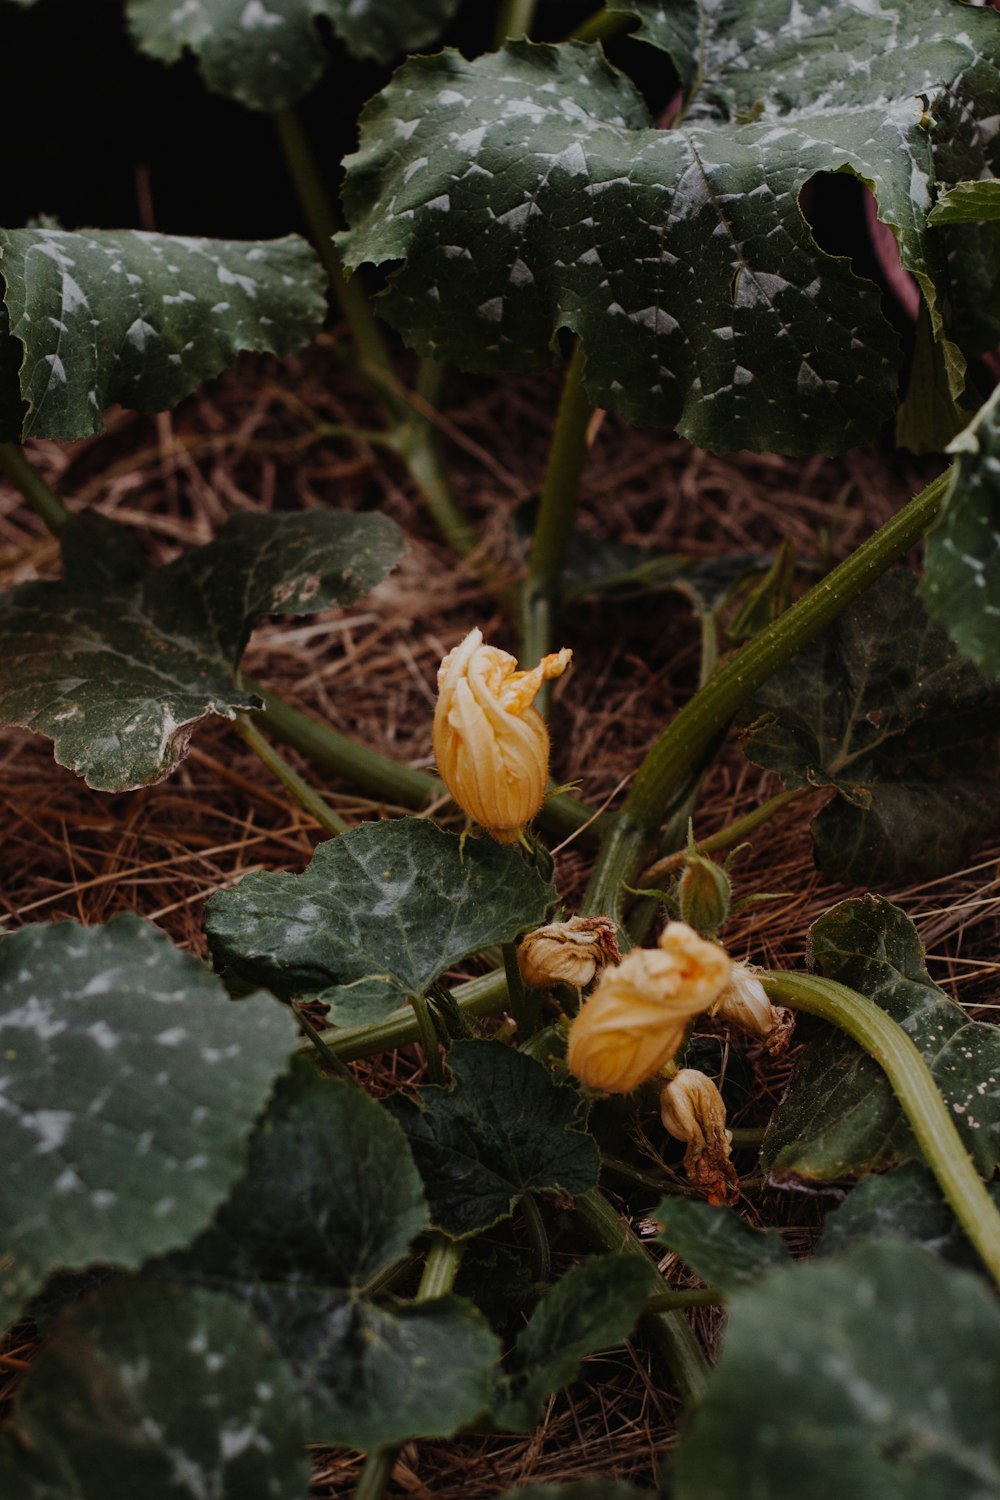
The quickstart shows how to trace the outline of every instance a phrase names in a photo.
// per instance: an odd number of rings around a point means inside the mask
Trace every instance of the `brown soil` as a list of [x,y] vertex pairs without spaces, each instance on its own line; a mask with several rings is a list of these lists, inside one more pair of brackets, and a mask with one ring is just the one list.
[[[234,510],[336,506],[385,510],[406,529],[413,550],[394,575],[352,609],[310,619],[275,621],[258,632],[246,661],[249,670],[296,704],[406,764],[429,769],[435,669],[443,653],[476,623],[493,642],[514,649],[511,621],[441,542],[400,466],[367,446],[317,436],[314,421],[370,424],[374,418],[327,336],[306,355],[283,363],[245,360],[169,417],[114,416],[105,435],[76,445],[36,444],[31,454],[72,509],[88,504],[141,530],[158,561],[208,540]],[[206,897],[254,868],[301,870],[322,835],[225,722],[201,725],[188,760],[164,783],[127,795],[98,794],[53,762],[49,743],[15,730],[0,736],[4,858],[0,889],[4,928],[68,917],[92,924],[131,909],[157,923],[176,943],[203,955],[202,912]],[[635,431],[608,417],[597,427],[583,483],[580,523],[594,535],[697,556],[772,549],[788,539],[803,560],[840,559],[937,471],[872,447],[839,458],[713,457],[665,434]],[[698,632],[682,600],[660,595],[631,603],[593,602],[566,610],[557,643],[574,647],[574,671],[558,686],[552,718],[553,774],[591,804],[615,806],[659,728],[696,685]],[[650,1488],[676,1427],[678,1408],[648,1350],[641,1344],[589,1361],[580,1382],[551,1402],[541,1427],[529,1437],[490,1436],[408,1446],[399,1459],[389,1494],[473,1500],[517,1483],[614,1474]],[[520,558],[511,538],[511,514],[540,484],[559,383],[555,375],[507,382],[464,380],[452,391],[442,433],[457,487],[492,557],[516,572]],[[726,933],[733,955],[767,965],[800,965],[810,921],[851,891],[825,883],[813,869],[807,828],[814,807],[799,802],[758,833],[736,868],[737,894],[756,889],[790,893],[746,912]],[[995,1014],[1000,842],[953,876],[887,892],[916,921],[927,946],[932,977],[985,1020]],[[0,483],[0,587],[57,571],[57,547],[11,487]],[[707,779],[694,829],[703,837],[778,789],[730,744]],[[822,1206],[809,1196],[773,1192],[751,1178],[744,1201],[754,1221],[783,1228],[794,1251],[808,1247]],[[320,779],[290,751],[290,758],[350,822],[405,812]],[[348,1495],[358,1472],[355,1456],[317,1453],[316,1496]],[[571,910],[586,878],[590,855],[578,839],[557,853],[557,882]],[[758,1062],[760,1094],[737,1124],[762,1124],[790,1069],[786,1060]],[[410,1052],[360,1067],[380,1086],[420,1076],[420,1054]],[[0,1383],[16,1379],[33,1346],[18,1335],[0,1357]],[[663,1173],[662,1140],[649,1143],[648,1171]],[[694,1315],[711,1341],[719,1314],[704,1308]],[[684,1273],[668,1256],[663,1265],[674,1281]]]

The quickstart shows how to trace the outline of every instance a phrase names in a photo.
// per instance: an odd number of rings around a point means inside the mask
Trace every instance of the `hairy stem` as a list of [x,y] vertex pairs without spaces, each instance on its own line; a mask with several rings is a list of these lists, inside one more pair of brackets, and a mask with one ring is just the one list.
[[601,851],[583,905],[584,912],[618,914],[623,884],[633,883],[664,819],[670,814],[695,765],[716,736],[768,678],[836,617],[922,535],[937,515],[948,486],[950,471],[945,471],[821,582],[814,586],[760,634],[720,666],[713,675],[667,726],[646,756]]
[[[782,810],[788,804],[810,794],[814,789],[809,787],[788,789],[763,802],[742,817],[723,827],[695,844],[698,854],[710,855],[739,843]],[[673,872],[683,864],[688,852],[685,846],[663,857],[643,870],[637,878],[637,883],[642,887]]]
[[517,959],[515,945],[511,942],[501,944],[511,1013],[517,1028],[517,1039],[520,1046],[538,1031],[541,1023],[541,1009],[538,993],[524,982]]
[[349,825],[328,805],[269,743],[246,716],[241,714],[236,717],[235,728],[265,767],[274,774],[294,799],[324,830],[334,837],[346,831]]
[[425,996],[421,994],[411,996],[410,1001],[417,1027],[419,1039],[424,1052],[429,1075],[433,1084],[443,1084],[444,1074],[438,1037]]
[[[698,1400],[704,1391],[708,1365],[683,1311],[654,1312],[644,1319],[644,1324],[670,1367],[679,1392],[687,1404]],[[619,1252],[640,1256],[649,1268],[651,1295],[664,1295],[662,1280],[635,1234],[599,1189],[593,1189],[575,1199],[575,1212],[591,1242],[604,1251]]]
[[869,999],[843,985],[822,977],[771,972],[759,975],[771,1001],[816,1015],[843,1029],[882,1067],[910,1124],[919,1145],[966,1234],[995,1280],[1000,1284],[1000,1216],[959,1135],[950,1112],[921,1053],[902,1027]]
[[508,38],[529,37],[538,0],[500,0],[494,32],[494,49],[499,50]]
[[527,668],[535,665],[551,649],[552,625],[558,607],[560,581],[575,512],[580,477],[585,456],[587,430],[592,408],[582,385],[584,359],[581,346],[578,342],[566,373],[550,449],[527,574],[521,586],[522,665]]
[[[345,1029],[333,1028],[322,1033],[323,1040],[342,1061],[347,1062],[397,1048],[421,1040],[421,1033],[412,1007],[408,1006],[398,1010],[379,1023]],[[507,1008],[508,1002],[506,976],[501,968],[457,986],[451,992],[451,997],[466,1016],[479,1017],[494,1014]]]
[[45,480],[17,443],[5,442],[0,444],[0,467],[7,475],[51,533],[57,536],[64,525],[70,519],[71,513],[61,499]]
[[611,13],[603,9],[596,12],[578,25],[570,35],[570,39],[587,42],[609,40],[635,25],[636,17],[625,13]]

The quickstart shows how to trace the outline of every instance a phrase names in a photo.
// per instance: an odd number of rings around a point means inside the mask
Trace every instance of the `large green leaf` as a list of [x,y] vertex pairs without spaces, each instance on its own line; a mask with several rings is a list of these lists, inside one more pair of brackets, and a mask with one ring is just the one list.
[[316,335],[325,315],[324,272],[313,250],[297,235],[270,242],[234,242],[125,231],[90,230],[77,232],[41,227],[0,231],[0,280],[12,335],[24,351],[17,384],[7,356],[0,363],[0,441],[27,436],[73,439],[103,431],[103,410],[115,402],[141,412],[172,407],[204,381],[220,372],[242,350],[289,354]]
[[541,1298],[526,1326],[520,1331],[511,1357],[509,1374],[503,1379],[493,1410],[499,1426],[529,1432],[541,1419],[545,1400],[550,1394],[576,1379],[583,1359],[590,1354],[618,1346],[629,1336],[650,1297],[653,1268],[638,1257],[615,1254],[588,1258],[571,1269]]
[[[928,977],[917,932],[905,914],[883,899],[871,896],[842,903],[814,924],[809,937],[819,972],[870,998],[900,1024],[920,1050],[954,1116],[955,1123],[978,1169],[987,1179],[1000,1161],[1000,1027],[973,1022]],[[901,1159],[920,1158],[920,1151],[880,1066],[842,1032],[826,1027],[822,1039],[814,1043],[775,1116],[762,1148],[762,1164],[776,1176],[828,1181],[848,1173],[863,1173]]]
[[125,913],[103,927],[84,928],[73,922],[30,926],[0,940],[0,1156],[5,1164],[0,1192],[3,1258],[0,1262],[0,1325],[7,1322],[53,1269],[83,1269],[95,1260],[133,1268],[149,1256],[186,1243],[203,1228],[244,1167],[247,1136],[296,1037],[293,1018],[267,996],[233,1006],[217,978],[198,961],[178,951],[153,927]]
[[231,1300],[210,1291],[172,1289],[154,1283],[124,1282],[108,1287],[64,1317],[19,1391],[12,1420],[0,1438],[0,1493],[16,1500],[210,1500],[307,1500],[310,1484],[303,1402],[290,1371],[251,1317]]
[[[982,1271],[982,1263],[961,1228],[930,1170],[916,1161],[911,1161],[884,1173],[870,1175],[855,1186],[840,1206],[826,1216],[817,1254],[824,1256],[838,1254],[860,1243],[891,1236],[908,1240],[952,1263]],[[1000,1181],[987,1185],[1000,1212]]]
[[454,1238],[464,1238],[509,1217],[517,1200],[526,1192],[584,1193],[597,1184],[599,1154],[595,1140],[578,1127],[582,1101],[574,1089],[554,1084],[546,1068],[512,1047],[493,1041],[455,1042],[448,1056],[454,1084],[449,1090],[434,1086],[421,1088],[419,1103],[395,1094],[385,1104],[404,1129],[424,1181],[434,1225]]
[[485,838],[465,841],[423,820],[407,818],[364,824],[317,848],[309,867],[299,875],[262,872],[248,876],[235,889],[215,894],[207,906],[206,928],[216,963],[285,997],[319,994],[330,1005],[333,1024],[356,1025],[379,1020],[415,996],[424,995],[439,977],[465,957],[495,943],[510,941],[525,929],[543,923],[555,891],[514,851]]
[[52,737],[57,761],[78,771],[95,789],[121,791],[161,779],[183,758],[195,723],[212,712],[229,718],[257,701],[234,683],[234,672],[253,627],[268,613],[309,613],[352,601],[381,580],[399,559],[405,545],[396,525],[383,516],[313,510],[305,516],[241,513],[231,518],[216,540],[157,570],[145,570],[129,534],[108,520],[90,512],[71,519],[61,533],[64,581],[28,583],[0,596],[0,653],[8,666],[0,685],[0,719]]
[[939,519],[927,536],[922,597],[930,614],[942,623],[960,651],[986,673],[1000,677],[1000,387],[948,450],[957,455]]
[[315,23],[318,18],[328,22],[354,55],[386,64],[405,52],[419,50],[436,39],[458,6],[459,0],[321,0],[184,0],[126,0],[126,15],[135,42],[141,50],[168,63],[176,61],[188,47],[196,55],[207,87],[252,108],[276,112],[294,105],[321,78],[329,54]]
[[990,1500],[1000,1492],[1000,1432],[996,1420],[1000,1391],[1000,1310],[980,1279],[945,1266],[911,1246],[895,1243],[865,1247],[836,1259],[776,1272],[733,1298],[723,1351],[704,1394],[682,1430],[673,1474],[675,1500],[850,1500]]
[[392,1301],[376,1306],[363,1288],[405,1254],[429,1218],[421,1180],[400,1129],[381,1106],[349,1083],[320,1077],[306,1061],[283,1083],[251,1142],[249,1167],[208,1231],[187,1251],[160,1264],[158,1275],[225,1289],[252,1308],[295,1370],[310,1401],[310,1440],[368,1449],[418,1436],[447,1436],[486,1408],[499,1346],[479,1313],[460,1299],[447,1296],[416,1305]]
[[1000,729],[1000,687],[983,679],[959,654],[941,626],[927,618],[915,594],[916,580],[900,572],[875,583],[841,618],[767,682],[754,698],[749,713],[758,716],[743,743],[753,763],[775,771],[792,787],[829,787],[837,793],[812,823],[817,863],[831,877],[856,884],[934,876],[955,867],[1000,820],[1000,788],[997,777],[996,735]]
[[[873,431],[895,406],[897,352],[873,286],[817,247],[797,204],[800,189],[819,172],[849,171],[873,186],[881,215],[900,239],[904,264],[919,277],[940,325],[933,283],[943,275],[942,245],[925,231],[935,173],[927,114],[965,74],[993,74],[1000,50],[998,17],[948,0],[887,0],[877,10],[865,0],[753,0],[737,5],[693,4],[660,9],[682,77],[699,79],[682,124],[658,131],[639,96],[595,47],[515,44],[470,64],[454,53],[409,61],[363,114],[360,151],[347,162],[345,204],[351,228],[340,237],[349,265],[402,261],[381,304],[386,316],[420,352],[476,369],[532,368],[548,360],[559,329],[580,335],[587,358],[586,385],[592,400],[634,421],[671,425],[704,447],[837,451]],[[991,90],[977,95],[975,120],[997,113],[1000,89],[994,76]]]
[[729,1292],[756,1281],[761,1275],[788,1263],[789,1257],[781,1236],[773,1229],[763,1232],[752,1228],[733,1211],[723,1207],[714,1207],[702,1201],[665,1196],[650,1216],[663,1226],[657,1240],[679,1255],[705,1283]]

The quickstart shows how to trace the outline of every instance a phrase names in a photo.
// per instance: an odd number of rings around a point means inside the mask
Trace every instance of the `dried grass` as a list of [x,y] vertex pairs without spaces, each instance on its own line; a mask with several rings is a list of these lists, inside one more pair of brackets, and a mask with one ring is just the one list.
[[[297,704],[409,765],[429,768],[434,672],[442,654],[475,622],[498,644],[513,645],[510,624],[470,571],[445,549],[398,465],[364,445],[322,436],[314,424],[373,422],[329,337],[306,355],[283,363],[243,361],[169,417],[114,416],[105,435],[76,445],[35,444],[34,456],[71,507],[94,503],[107,515],[139,527],[159,562],[209,539],[233,511],[341,506],[384,509],[407,529],[413,550],[395,574],[353,609],[313,619],[274,622],[257,634],[247,668]],[[166,783],[120,797],[96,793],[53,763],[48,743],[15,731],[0,737],[4,854],[0,901],[4,927],[68,917],[93,924],[130,909],[156,922],[177,943],[203,955],[202,908],[207,896],[255,868],[302,869],[320,835],[225,723],[202,725],[189,758]],[[919,465],[870,448],[835,460],[743,454],[718,459],[662,434],[633,431],[610,417],[598,425],[583,484],[580,524],[595,535],[706,557],[722,551],[771,550],[787,539],[806,558],[843,556],[927,480]],[[644,1346],[589,1360],[579,1382],[550,1402],[543,1423],[531,1436],[474,1436],[405,1448],[388,1493],[474,1500],[510,1485],[612,1473],[649,1487],[675,1433],[678,1408]],[[698,634],[680,600],[656,596],[633,604],[594,602],[566,610],[558,642],[574,646],[576,668],[557,690],[553,714],[554,776],[579,782],[579,795],[594,805],[619,801],[645,749],[696,683]],[[457,387],[442,427],[457,487],[492,557],[516,570],[511,514],[539,486],[558,387],[554,375],[506,382],[467,380]],[[984,1017],[995,1010],[1000,845],[993,844],[962,872],[888,893],[919,924],[937,982]],[[791,893],[745,912],[728,935],[734,954],[770,966],[801,964],[809,923],[848,892],[823,881],[812,866],[807,828],[812,808],[800,802],[759,832],[736,868],[737,889]],[[8,486],[0,485],[0,587],[57,570],[57,547]],[[695,829],[700,837],[724,825],[777,787],[730,746],[707,777]],[[774,1193],[750,1179],[745,1203],[753,1221],[781,1226],[795,1252],[808,1249],[821,1216],[814,1197]],[[349,1495],[359,1468],[355,1455],[316,1454],[316,1497]],[[784,1087],[791,1063],[762,1057],[756,1063],[759,1094],[738,1123],[760,1123]],[[414,1051],[358,1065],[378,1093],[422,1076]],[[559,887],[572,907],[586,878],[590,856],[577,839],[558,854]],[[330,782],[323,794],[350,821],[399,812]],[[16,1378],[32,1347],[16,1340],[0,1358],[0,1383]],[[649,1172],[670,1176],[660,1142],[647,1142]],[[693,1313],[710,1342],[719,1330],[716,1309]],[[666,1256],[670,1277],[684,1271]]]

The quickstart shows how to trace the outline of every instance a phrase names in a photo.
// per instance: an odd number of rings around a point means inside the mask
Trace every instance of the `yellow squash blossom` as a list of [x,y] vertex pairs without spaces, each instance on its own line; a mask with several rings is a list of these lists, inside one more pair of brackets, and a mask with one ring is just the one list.
[[731,962],[722,947],[701,938],[685,923],[669,922],[656,949],[633,949],[618,966],[607,968],[570,1027],[567,1060],[570,1070],[590,1087],[605,1092],[629,1092],[660,1071],[682,1045],[689,1018],[709,1008],[729,981]]
[[532,703],[543,683],[563,674],[573,653],[567,648],[545,657],[536,668],[518,672],[516,659],[502,650],[485,644],[477,627],[443,659],[438,674],[438,698],[433,727],[433,747],[439,773],[457,804],[501,842],[515,842],[520,829],[541,809],[548,777],[549,739],[544,722]]

